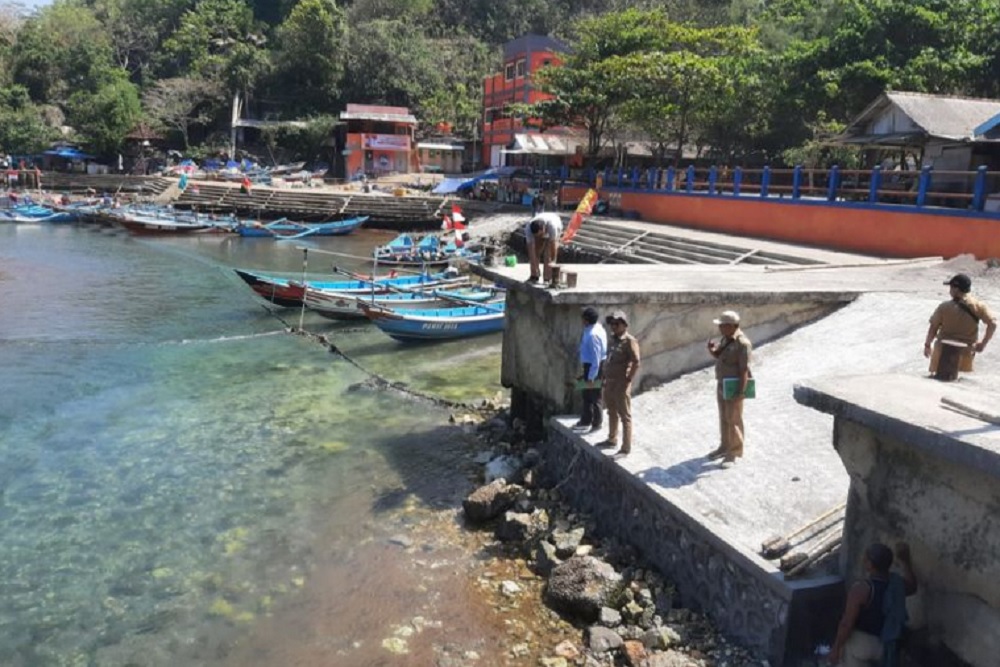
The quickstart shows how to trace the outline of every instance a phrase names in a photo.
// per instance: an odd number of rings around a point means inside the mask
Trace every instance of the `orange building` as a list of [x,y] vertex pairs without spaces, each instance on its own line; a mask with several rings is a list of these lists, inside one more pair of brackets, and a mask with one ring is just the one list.
[[522,118],[512,116],[508,109],[509,105],[520,103],[531,104],[551,97],[533,88],[531,78],[533,73],[545,66],[558,66],[562,64],[561,54],[569,50],[563,43],[551,37],[529,34],[516,39],[504,45],[504,63],[502,72],[484,78],[482,163],[491,167],[504,166],[505,149],[516,144],[516,135],[526,133],[527,129]]
[[418,122],[407,108],[353,104],[348,104],[346,110],[340,114],[341,124],[338,129],[338,143],[342,148],[344,173],[340,175],[347,180],[358,178],[363,174],[377,176],[392,173],[408,173],[416,169],[416,155],[413,134]]

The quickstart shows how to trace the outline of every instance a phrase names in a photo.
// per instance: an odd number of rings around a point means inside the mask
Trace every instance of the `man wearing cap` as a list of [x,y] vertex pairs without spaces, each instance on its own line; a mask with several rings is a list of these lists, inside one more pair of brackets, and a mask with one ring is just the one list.
[[605,319],[613,334],[608,346],[608,357],[605,363],[604,402],[608,412],[609,428],[608,439],[599,446],[612,447],[617,446],[618,425],[620,420],[622,428],[622,444],[618,454],[625,455],[631,452],[632,438],[631,397],[632,383],[640,365],[640,351],[637,339],[627,331],[628,323],[626,314],[619,309]]
[[557,258],[559,242],[563,232],[563,225],[560,216],[555,212],[543,213],[536,215],[526,223],[523,231],[526,241],[530,265],[530,275],[528,282],[534,283],[539,281],[542,274],[539,269],[540,262],[545,268],[545,276],[548,280],[549,274],[548,268],[556,262]]
[[[734,311],[725,311],[714,321],[722,335],[722,339],[719,343],[709,340],[707,344],[708,351],[715,359],[715,373],[717,381],[717,399],[720,427],[720,445],[708,454],[709,460],[722,459],[724,463],[733,463],[737,457],[742,457],[744,444],[743,406],[746,387],[751,376],[750,363],[752,344],[740,328],[740,316]],[[737,378],[739,382],[735,394],[730,398],[724,398],[723,381],[727,378]]]
[[[603,366],[607,353],[607,336],[603,327],[598,323],[599,315],[593,307],[586,307],[581,314],[584,327],[579,348],[579,358],[583,369],[579,379],[587,383],[596,383],[603,375]],[[602,427],[603,415],[601,404],[601,389],[598,385],[583,387],[582,394],[583,407],[580,419],[573,427],[587,429],[593,433]]]
[[[932,314],[924,345],[924,356],[930,359],[930,373],[936,373],[941,354],[941,340],[952,340],[967,345],[961,352],[958,371],[969,372],[973,370],[973,358],[975,353],[982,353],[994,334],[997,326],[996,319],[986,304],[970,295],[972,280],[967,274],[958,273],[943,284],[950,286],[951,300],[941,303]],[[985,332],[982,339],[977,341],[980,321],[986,324]]]

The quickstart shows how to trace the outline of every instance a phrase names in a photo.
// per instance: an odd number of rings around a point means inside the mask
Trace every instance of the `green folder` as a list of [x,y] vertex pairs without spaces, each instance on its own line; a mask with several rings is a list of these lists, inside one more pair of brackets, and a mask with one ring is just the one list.
[[593,381],[577,380],[575,384],[575,390],[597,389],[601,389],[603,385],[603,380],[597,379]]
[[[724,378],[722,381],[722,394],[724,399],[728,400],[732,399],[736,396],[740,382],[740,378]],[[749,378],[744,393],[744,398],[749,399],[755,398],[755,378]]]

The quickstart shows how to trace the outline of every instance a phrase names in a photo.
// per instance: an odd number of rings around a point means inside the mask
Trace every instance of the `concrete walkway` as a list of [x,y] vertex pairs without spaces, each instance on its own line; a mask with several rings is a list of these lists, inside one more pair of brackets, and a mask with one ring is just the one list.
[[[941,277],[963,269],[973,274],[974,293],[1000,312],[1000,270],[984,271],[982,265],[963,258],[945,263],[900,266],[883,276],[889,267],[876,269],[880,278],[869,289],[890,285],[893,292],[871,291],[827,318],[755,350],[752,367],[757,383],[757,398],[745,404],[746,456],[729,470],[706,460],[704,455],[719,443],[713,369],[697,371],[633,398],[635,437],[632,455],[617,461],[622,468],[640,478],[667,501],[698,518],[733,546],[755,554],[765,538],[790,532],[846,499],[849,480],[832,445],[832,417],[796,404],[792,394],[793,384],[812,378],[896,372],[926,377],[926,361],[922,356],[922,344],[931,311],[948,296]],[[1000,387],[1000,340],[996,339],[976,361],[976,373],[959,380],[974,385]],[[593,445],[604,439],[607,431],[580,438]],[[575,421],[575,416],[558,418],[566,426]],[[852,275],[850,288],[861,288]]]

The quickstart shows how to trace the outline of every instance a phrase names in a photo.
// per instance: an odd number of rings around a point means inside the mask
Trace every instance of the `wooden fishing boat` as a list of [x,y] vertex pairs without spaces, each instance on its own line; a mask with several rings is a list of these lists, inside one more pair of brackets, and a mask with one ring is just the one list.
[[386,294],[393,288],[407,288],[453,284],[458,281],[466,280],[453,271],[448,271],[435,274],[425,274],[397,277],[383,276],[374,280],[362,278],[350,280],[326,281],[300,281],[293,279],[240,269],[235,269],[236,274],[260,296],[275,305],[287,307],[301,307],[307,288],[347,294],[370,293],[374,285],[376,293]]
[[391,337],[402,342],[413,342],[449,340],[483,335],[502,331],[504,324],[504,302],[500,301],[494,303],[423,310],[397,310],[359,301],[359,307],[369,319],[385,333]]
[[349,234],[359,228],[368,220],[368,216],[360,216],[341,220],[316,223],[304,223],[282,219],[267,223],[243,223],[235,227],[235,231],[243,237],[262,238],[270,238],[288,240],[300,239],[311,236],[336,236]]
[[477,247],[467,244],[460,247],[455,242],[443,243],[436,235],[428,235],[419,240],[405,233],[398,236],[386,245],[376,248],[373,252],[379,264],[390,266],[443,266],[456,259],[464,259],[468,261],[479,261],[482,257]]
[[163,217],[124,213],[116,216],[116,224],[132,233],[142,235],[152,235],[179,234],[229,231],[227,225],[225,228],[214,221],[206,218],[200,220],[169,217]]
[[371,291],[354,294],[346,294],[324,290],[306,289],[304,300],[306,306],[321,315],[330,319],[365,319],[365,315],[360,309],[360,303],[363,302],[383,307],[402,310],[438,308],[453,305],[458,301],[467,302],[486,302],[498,299],[503,292],[495,288],[468,286],[458,282],[451,284],[442,284],[432,287],[421,287],[418,291],[406,292],[392,291],[385,293],[372,295]]

